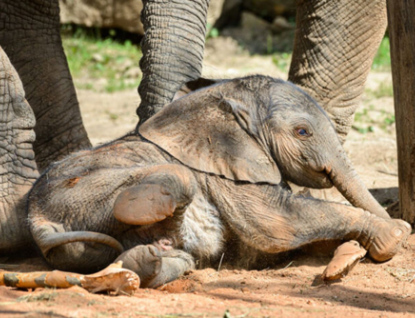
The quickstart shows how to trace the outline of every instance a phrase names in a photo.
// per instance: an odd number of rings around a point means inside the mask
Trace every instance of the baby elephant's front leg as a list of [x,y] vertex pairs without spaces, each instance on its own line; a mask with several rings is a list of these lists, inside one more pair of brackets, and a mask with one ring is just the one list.
[[297,220],[301,219],[301,223],[295,222],[296,228],[294,242],[303,244],[309,242],[331,239],[351,239],[356,240],[367,250],[370,257],[376,261],[382,262],[391,259],[399,250],[408,237],[411,231],[411,227],[407,222],[396,219],[386,219],[375,215],[359,208],[329,202],[308,200],[308,202],[298,198],[291,200],[292,207],[296,208],[297,212],[293,213]]
[[193,269],[195,266],[193,258],[191,255],[183,251],[175,249],[160,250],[153,245],[139,245],[125,252],[119,256],[115,262],[119,261],[123,261],[123,267],[131,270],[135,272],[139,275],[141,282],[141,287],[146,288],[155,288],[178,278],[187,271]]
[[313,242],[327,240],[350,239],[356,240],[364,246],[372,258],[377,261],[384,261],[393,257],[407,238],[411,230],[410,225],[402,220],[387,219],[381,218],[359,208],[293,195],[278,186],[263,185],[241,184],[232,189],[229,181],[215,178],[211,180],[212,189],[229,189],[235,191],[215,191],[215,205],[222,207],[222,215],[235,233],[247,244],[262,251],[269,253],[276,253],[294,249]]

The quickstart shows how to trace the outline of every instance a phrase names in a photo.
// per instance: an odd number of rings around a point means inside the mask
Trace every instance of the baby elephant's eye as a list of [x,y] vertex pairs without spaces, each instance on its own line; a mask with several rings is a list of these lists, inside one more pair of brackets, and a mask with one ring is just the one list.
[[307,137],[311,136],[311,135],[307,129],[305,128],[303,128],[299,127],[301,128],[296,128],[296,132],[299,136],[303,137]]

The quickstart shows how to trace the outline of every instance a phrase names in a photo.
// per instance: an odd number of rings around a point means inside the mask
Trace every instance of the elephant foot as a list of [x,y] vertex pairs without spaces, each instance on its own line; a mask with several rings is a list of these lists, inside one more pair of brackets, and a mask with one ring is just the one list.
[[155,246],[151,245],[141,245],[133,248],[121,254],[114,262],[123,261],[123,268],[129,269],[138,274],[140,278],[141,283],[141,287],[148,287],[149,283],[161,272],[162,262],[162,257],[160,252]]
[[387,220],[376,217],[373,217],[369,225],[370,229],[370,233],[366,242],[364,245],[372,259],[379,262],[387,261],[397,254],[402,245],[407,239],[411,232],[411,226],[405,221],[397,219],[391,219]]
[[123,267],[131,270],[135,272],[139,275],[141,282],[141,287],[146,288],[155,288],[178,278],[187,271],[194,268],[194,261],[192,256],[184,251],[173,249],[162,251],[152,245],[148,245],[144,246],[137,246],[125,252],[119,256],[115,262],[119,261],[123,261]]
[[335,250],[333,259],[330,262],[324,271],[322,275],[322,279],[327,281],[340,279],[345,276],[350,272],[360,259],[366,255],[367,251],[356,241],[352,241],[346,242],[341,245]]
[[195,268],[193,257],[189,254],[180,250],[173,249],[166,251],[162,252],[162,264],[160,272],[148,283],[147,287],[151,288],[155,288],[177,279],[188,271]]

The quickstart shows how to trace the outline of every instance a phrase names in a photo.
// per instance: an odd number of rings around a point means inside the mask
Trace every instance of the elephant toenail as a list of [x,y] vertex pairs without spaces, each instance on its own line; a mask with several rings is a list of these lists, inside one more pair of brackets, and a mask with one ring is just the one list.
[[401,229],[395,228],[393,231],[394,236],[398,237],[402,236],[403,232]]

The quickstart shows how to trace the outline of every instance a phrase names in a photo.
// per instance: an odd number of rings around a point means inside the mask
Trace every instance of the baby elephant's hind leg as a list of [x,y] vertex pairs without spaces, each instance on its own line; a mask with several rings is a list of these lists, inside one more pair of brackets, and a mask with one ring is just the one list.
[[139,275],[141,282],[141,287],[146,288],[155,288],[178,278],[185,273],[185,272],[194,268],[194,261],[191,255],[183,251],[174,249],[165,251],[161,251],[153,245],[139,245],[125,252],[118,257],[115,262],[119,261],[123,261],[123,267],[131,270],[135,272]]
[[64,226],[58,223],[44,221],[35,218],[31,220],[31,229],[32,235],[41,252],[48,263],[55,269],[84,273],[88,273],[95,272],[102,269],[112,262],[123,250],[122,245],[114,238],[105,234],[87,231],[65,231]]

